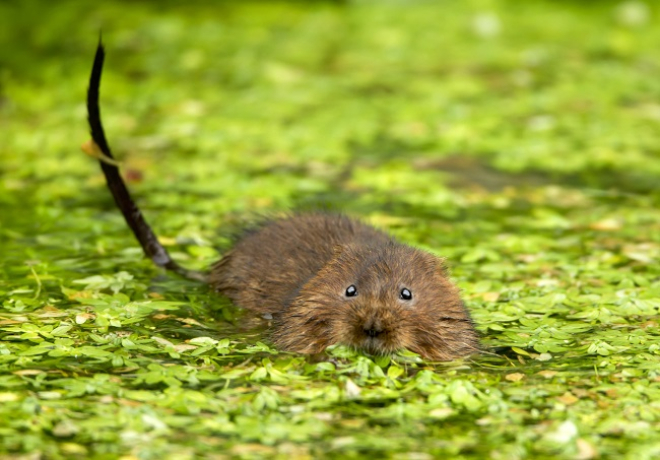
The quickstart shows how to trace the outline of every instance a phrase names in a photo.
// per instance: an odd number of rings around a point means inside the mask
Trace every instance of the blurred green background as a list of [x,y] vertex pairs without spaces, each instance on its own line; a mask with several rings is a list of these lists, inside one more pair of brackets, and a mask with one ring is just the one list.
[[[4,1],[0,8],[0,455],[41,455],[45,458],[258,458],[379,457],[390,458],[654,458],[660,455],[660,340],[657,321],[660,302],[660,6],[652,1],[221,1]],[[405,242],[444,255],[483,336],[484,354],[462,362],[434,365],[405,354],[380,359],[337,347],[321,362],[277,352],[261,342],[266,336],[243,325],[252,321],[201,285],[161,273],[145,258],[114,207],[97,165],[78,148],[88,138],[84,103],[89,72],[100,30],[107,52],[100,103],[108,138],[141,208],[179,262],[204,270],[229,246],[230,234],[246,222],[295,210],[338,209],[389,231]]]

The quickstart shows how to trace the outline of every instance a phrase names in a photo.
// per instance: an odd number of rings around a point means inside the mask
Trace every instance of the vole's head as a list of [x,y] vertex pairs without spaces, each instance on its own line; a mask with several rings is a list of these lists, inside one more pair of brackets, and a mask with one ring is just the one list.
[[371,353],[384,354],[405,348],[432,360],[449,360],[468,355],[478,350],[477,336],[457,289],[449,280],[440,259],[428,253],[394,242],[364,246],[344,245],[336,247],[334,256],[312,279],[303,286],[296,298],[277,320],[273,333],[273,339],[276,345],[283,349],[305,353],[318,353],[330,345],[339,343],[359,348]]

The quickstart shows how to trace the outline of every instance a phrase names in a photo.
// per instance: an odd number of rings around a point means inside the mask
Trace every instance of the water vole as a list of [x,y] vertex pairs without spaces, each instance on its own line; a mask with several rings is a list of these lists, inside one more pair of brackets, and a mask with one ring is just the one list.
[[212,287],[226,295],[236,304],[253,311],[272,314],[275,320],[271,335],[274,344],[282,349],[306,353],[317,353],[335,343],[347,344],[376,353],[389,353],[405,347],[430,359],[447,360],[468,354],[476,349],[476,336],[457,289],[449,280],[440,259],[428,253],[399,243],[383,232],[341,215],[317,214],[301,214],[288,218],[269,222],[257,231],[244,237],[212,268],[209,278]]
[[104,57],[103,46],[99,44],[91,74],[87,101],[88,115],[93,143],[88,144],[88,152],[98,157],[109,188],[117,204],[145,252],[156,264],[191,278],[205,281],[240,307],[272,316],[271,340],[279,349],[304,353],[317,353],[334,344],[340,343],[378,354],[389,353],[405,348],[432,360],[449,360],[471,354],[478,349],[477,335],[457,289],[450,281],[440,258],[400,243],[379,230],[341,215],[319,213],[297,214],[287,218],[269,221],[240,238],[231,250],[205,274],[190,271],[178,266],[159,242],[131,197],[114,162],[103,131],[98,104],[98,93]]

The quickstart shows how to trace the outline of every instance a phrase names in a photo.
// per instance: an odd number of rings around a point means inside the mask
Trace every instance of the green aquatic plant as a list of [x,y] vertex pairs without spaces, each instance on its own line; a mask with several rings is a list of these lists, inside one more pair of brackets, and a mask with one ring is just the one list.
[[[367,1],[253,2],[42,2],[0,2],[0,211],[0,455],[54,458],[318,458],[656,458],[660,450],[660,193],[660,83],[657,77],[660,9],[652,2]],[[117,212],[94,162],[78,150],[88,138],[84,102],[89,68],[100,28],[110,52],[104,80],[104,122],[129,185],[172,257],[190,269],[204,269],[220,257],[238,228],[265,215],[280,215],[292,209],[338,209],[388,231],[401,240],[444,256],[481,333],[484,353],[462,361],[434,364],[408,352],[378,357],[337,346],[315,359],[276,350],[267,340],[262,324],[201,284],[164,273],[145,259]]]

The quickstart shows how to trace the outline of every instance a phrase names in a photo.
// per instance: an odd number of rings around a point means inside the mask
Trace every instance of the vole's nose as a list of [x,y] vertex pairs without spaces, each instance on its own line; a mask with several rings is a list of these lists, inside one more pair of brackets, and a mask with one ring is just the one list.
[[378,320],[374,321],[372,320],[364,324],[363,329],[365,334],[370,337],[374,338],[381,334],[384,330],[382,326]]
[[378,336],[379,335],[383,332],[381,329],[372,328],[368,329],[365,328],[364,331],[366,335],[373,338]]

